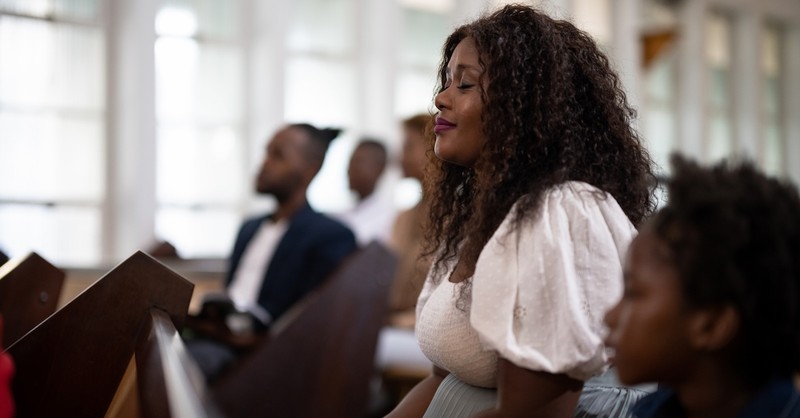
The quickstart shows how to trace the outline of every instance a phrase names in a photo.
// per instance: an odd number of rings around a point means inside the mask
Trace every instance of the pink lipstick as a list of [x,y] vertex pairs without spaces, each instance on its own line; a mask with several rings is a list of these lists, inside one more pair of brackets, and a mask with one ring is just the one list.
[[441,117],[437,117],[435,121],[434,131],[435,133],[439,133],[453,128],[457,125]]

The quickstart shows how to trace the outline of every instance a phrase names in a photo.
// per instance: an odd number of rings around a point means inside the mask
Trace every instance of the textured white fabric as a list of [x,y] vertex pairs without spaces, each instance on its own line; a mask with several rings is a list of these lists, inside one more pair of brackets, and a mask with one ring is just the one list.
[[510,231],[510,218],[506,219],[481,253],[473,280],[471,322],[487,349],[492,349],[516,365],[532,370],[566,374],[582,381],[604,370],[607,360],[603,337],[604,331],[603,316],[621,297],[623,287],[622,272],[623,257],[636,231],[620,207],[612,197],[585,183],[570,182],[550,190],[544,197],[537,217],[522,228]]
[[346,225],[354,232],[359,246],[365,246],[375,239],[385,245],[389,240],[391,233],[394,220],[397,215],[397,211],[387,199],[377,193],[373,193],[349,211],[332,215]]
[[614,199],[588,184],[577,182],[568,182],[545,192],[536,217],[525,221],[518,229],[511,229],[511,211],[481,252],[472,281],[471,305],[466,313],[454,307],[460,287],[444,278],[434,285],[429,276],[418,302],[416,331],[421,348],[431,361],[473,386],[496,387],[496,359],[498,355],[521,367],[533,370],[567,374],[582,381],[603,371],[607,362],[603,338],[603,316],[622,294],[622,260],[628,245],[637,232]]
[[470,325],[469,312],[458,309],[455,304],[460,295],[460,285],[449,282],[445,277],[435,286],[429,278],[423,288],[417,309],[416,335],[421,349],[431,362],[448,371],[470,385],[491,388],[496,387],[497,356],[494,351],[484,349],[477,333]]

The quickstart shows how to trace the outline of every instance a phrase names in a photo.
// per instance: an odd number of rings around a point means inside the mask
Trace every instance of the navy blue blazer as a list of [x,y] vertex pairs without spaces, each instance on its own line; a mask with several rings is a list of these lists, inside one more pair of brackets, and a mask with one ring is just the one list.
[[[266,269],[257,302],[275,319],[281,316],[287,309],[330,275],[343,259],[357,249],[355,237],[351,230],[337,221],[315,211],[307,205],[290,218],[287,230],[277,246],[270,262]],[[249,219],[244,222],[238,233],[230,261],[226,282],[226,287],[231,283],[245,249],[258,230],[261,224],[269,215]]]

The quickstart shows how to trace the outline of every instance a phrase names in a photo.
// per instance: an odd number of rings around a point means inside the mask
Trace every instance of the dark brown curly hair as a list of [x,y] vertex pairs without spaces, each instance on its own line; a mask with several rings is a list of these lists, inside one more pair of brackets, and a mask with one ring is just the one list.
[[484,72],[481,76],[483,107],[481,118],[485,145],[473,167],[462,167],[431,157],[427,188],[433,193],[427,251],[435,255],[434,278],[442,277],[450,262],[456,261],[455,282],[471,277],[480,252],[514,204],[518,202],[513,220],[517,224],[534,215],[545,190],[566,181],[582,181],[611,194],[635,226],[655,209],[653,163],[630,123],[636,112],[628,105],[619,79],[591,37],[568,22],[555,20],[528,6],[511,5],[456,29],[445,42],[437,89],[440,93],[446,84],[448,63],[457,45],[468,36],[474,40]]
[[740,318],[739,333],[726,353],[733,368],[742,373],[749,383],[758,386],[775,377],[789,377],[800,368],[800,232],[800,196],[793,185],[764,175],[750,163],[725,161],[709,168],[701,167],[691,161],[676,155],[672,157],[673,177],[667,182],[668,202],[647,224],[667,246],[681,282],[683,298],[690,309],[700,309],[733,306]]

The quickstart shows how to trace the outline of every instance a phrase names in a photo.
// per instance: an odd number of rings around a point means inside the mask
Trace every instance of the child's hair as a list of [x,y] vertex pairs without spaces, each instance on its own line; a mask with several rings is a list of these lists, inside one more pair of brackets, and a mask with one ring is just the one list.
[[797,190],[793,185],[762,174],[751,163],[724,161],[710,168],[703,168],[677,154],[672,157],[673,176],[668,182],[668,204],[653,217],[651,224],[655,233],[670,249],[682,285],[685,304],[691,309],[733,306],[740,318],[740,329],[729,350],[730,359],[750,383],[757,385],[775,377],[788,377],[800,367],[800,201]]

